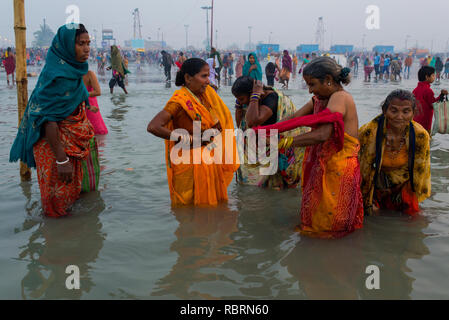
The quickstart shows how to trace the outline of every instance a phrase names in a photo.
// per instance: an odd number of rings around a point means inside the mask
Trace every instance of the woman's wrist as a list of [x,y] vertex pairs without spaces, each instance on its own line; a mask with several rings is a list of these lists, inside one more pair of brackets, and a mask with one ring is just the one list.
[[252,102],[253,101],[258,102],[260,100],[261,96],[261,94],[259,93],[252,93],[250,97],[250,101]]
[[63,165],[67,164],[70,160],[69,157],[66,157],[66,160],[62,161],[60,161],[56,160],[56,164],[59,165]]

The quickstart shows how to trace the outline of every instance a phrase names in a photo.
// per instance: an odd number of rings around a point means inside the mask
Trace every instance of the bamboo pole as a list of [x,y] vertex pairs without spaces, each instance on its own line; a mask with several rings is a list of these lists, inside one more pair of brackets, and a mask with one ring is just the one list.
[[[14,0],[14,27],[15,35],[16,57],[16,77],[17,89],[18,111],[18,120],[19,126],[27,105],[28,99],[28,93],[27,86],[28,82],[27,77],[26,54],[26,34],[25,15],[24,0]],[[31,180],[31,171],[24,162],[20,162],[20,174],[22,181]]]

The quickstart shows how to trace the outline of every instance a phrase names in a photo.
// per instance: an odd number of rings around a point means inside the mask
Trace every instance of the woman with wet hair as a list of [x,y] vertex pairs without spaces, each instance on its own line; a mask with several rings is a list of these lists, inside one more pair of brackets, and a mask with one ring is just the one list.
[[94,131],[86,115],[86,104],[89,94],[83,82],[83,76],[88,73],[88,61],[90,50],[90,40],[86,28],[81,23],[78,28],[74,25],[65,25],[60,27],[47,54],[46,63],[28,103],[15,140],[10,153],[10,161],[16,161],[21,160],[30,167],[36,167],[38,180],[41,194],[42,207],[46,216],[55,218],[66,216],[70,207],[78,199],[82,189],[83,174],[82,161],[89,156],[92,141],[94,137]]
[[[236,99],[236,121],[238,128],[244,131],[253,127],[274,124],[292,115],[297,110],[292,101],[280,91],[270,87],[263,86],[262,82],[247,76],[242,76],[235,81],[232,88],[232,92]],[[270,175],[261,174],[261,169],[263,166],[259,161],[256,164],[250,163],[248,152],[243,152],[249,148],[253,147],[256,154],[255,146],[248,145],[248,139],[245,139],[243,145],[238,144],[241,148],[240,153],[243,157],[240,168],[237,172],[237,182],[241,184],[257,186],[262,188],[281,189],[296,188],[300,182],[302,161],[304,154],[304,148],[283,147],[278,148],[278,169],[274,174]],[[283,137],[292,137],[308,130],[305,128],[300,128],[283,135]],[[267,159],[271,152],[269,146],[267,146]]]
[[382,114],[360,128],[359,135],[361,144],[360,159],[362,178],[362,191],[364,202],[365,214],[374,214],[373,208],[385,209],[399,211],[412,215],[419,213],[419,203],[429,197],[431,192],[430,169],[430,138],[426,129],[413,120],[416,107],[416,100],[412,92],[398,89],[390,93],[382,105]]
[[[176,77],[176,85],[181,88],[175,92],[164,108],[151,121],[148,126],[147,131],[156,136],[165,140],[168,185],[173,206],[186,205],[216,205],[220,202],[228,200],[227,188],[233,178],[234,173],[238,167],[238,163],[233,121],[230,111],[212,87],[209,80],[210,68],[207,62],[198,58],[192,58],[185,61]],[[194,125],[201,125],[195,129],[201,132],[201,136],[194,135]],[[212,139],[202,135],[206,131],[210,133],[214,133]],[[204,158],[208,152],[211,159]],[[197,153],[200,159],[195,159]],[[182,155],[178,155],[181,149]]]
[[302,234],[314,237],[327,238],[336,238],[344,236],[363,227],[363,203],[360,188],[361,178],[358,157],[360,146],[358,138],[358,118],[355,104],[351,95],[342,86],[350,83],[350,69],[341,67],[331,57],[319,57],[310,62],[303,70],[303,77],[309,88],[309,92],[313,94],[313,98],[288,120],[269,126],[261,127],[266,130],[277,129],[281,132],[304,126],[312,127],[312,131],[296,136],[290,145],[294,147],[307,147],[304,156],[302,171],[302,186],[301,225],[297,228]]

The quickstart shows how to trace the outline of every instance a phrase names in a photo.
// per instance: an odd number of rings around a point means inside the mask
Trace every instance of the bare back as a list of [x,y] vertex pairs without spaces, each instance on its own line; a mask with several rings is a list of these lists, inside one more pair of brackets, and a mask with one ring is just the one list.
[[358,117],[355,103],[351,94],[343,90],[334,93],[330,98],[328,104],[328,108],[333,112],[338,112],[342,113],[345,127],[345,132],[351,136],[358,139],[358,127],[359,129]]

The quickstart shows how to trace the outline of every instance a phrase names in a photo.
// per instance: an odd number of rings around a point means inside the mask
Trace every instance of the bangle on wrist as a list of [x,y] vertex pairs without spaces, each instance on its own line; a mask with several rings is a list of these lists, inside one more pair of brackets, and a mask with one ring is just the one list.
[[65,161],[61,162],[60,162],[56,160],[56,164],[58,165],[62,165],[67,164],[70,160],[67,156],[67,159]]

